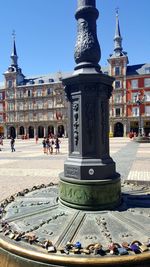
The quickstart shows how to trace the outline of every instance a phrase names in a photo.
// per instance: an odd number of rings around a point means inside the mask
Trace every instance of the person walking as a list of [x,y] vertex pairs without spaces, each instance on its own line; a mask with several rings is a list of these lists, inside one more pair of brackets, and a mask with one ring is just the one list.
[[10,143],[11,145],[11,151],[14,152],[15,152],[15,140],[12,136]]
[[46,137],[45,136],[42,142],[43,146],[43,152],[46,153]]
[[0,135],[0,151],[2,151],[3,141],[3,139]]
[[60,152],[60,139],[59,141],[58,136],[55,141],[55,146],[56,154]]

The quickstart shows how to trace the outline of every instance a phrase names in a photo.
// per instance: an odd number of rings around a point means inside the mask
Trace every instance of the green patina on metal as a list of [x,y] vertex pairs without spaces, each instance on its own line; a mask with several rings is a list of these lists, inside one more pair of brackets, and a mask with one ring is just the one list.
[[111,180],[99,181],[94,181],[89,184],[82,181],[75,183],[71,180],[71,182],[64,181],[61,179],[59,186],[59,192],[60,200],[62,200],[68,203],[68,205],[75,205],[80,209],[97,209],[101,210],[107,207],[108,207],[112,208],[114,204],[115,205],[120,203],[120,197],[121,193],[120,186],[120,179],[116,179],[116,180],[112,182]]

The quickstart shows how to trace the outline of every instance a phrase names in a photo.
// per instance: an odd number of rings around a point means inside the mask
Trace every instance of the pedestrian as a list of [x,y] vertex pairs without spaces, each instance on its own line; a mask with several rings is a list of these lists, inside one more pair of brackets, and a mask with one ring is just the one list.
[[60,152],[60,139],[59,141],[58,136],[55,141],[55,144],[56,154]]
[[37,134],[35,138],[36,144],[38,143],[38,136]]
[[3,141],[3,139],[0,135],[0,151],[2,151]]
[[11,146],[11,152],[15,152],[15,139],[12,137],[10,142]]
[[47,136],[46,143],[46,153],[48,154],[49,153],[50,155],[50,141],[48,137]]
[[43,152],[46,153],[46,137],[45,136],[42,142],[43,146]]

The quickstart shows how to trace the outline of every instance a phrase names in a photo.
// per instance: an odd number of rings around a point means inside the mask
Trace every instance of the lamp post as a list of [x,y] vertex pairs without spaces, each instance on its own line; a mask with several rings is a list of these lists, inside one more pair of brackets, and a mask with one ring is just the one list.
[[142,105],[145,99],[145,95],[142,95],[139,91],[135,97],[135,102],[139,107],[139,120],[138,135],[140,137],[142,137],[143,130],[141,129],[143,129],[142,125],[142,121],[141,118],[142,120],[141,115],[141,103]]

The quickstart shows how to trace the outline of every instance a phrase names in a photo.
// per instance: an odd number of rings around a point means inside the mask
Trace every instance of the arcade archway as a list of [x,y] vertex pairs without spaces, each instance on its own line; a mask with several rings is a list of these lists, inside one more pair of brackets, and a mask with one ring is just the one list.
[[24,135],[25,134],[24,127],[22,125],[19,129],[19,135]]
[[48,127],[48,136],[52,134],[53,136],[54,134],[54,126],[50,125]]
[[31,126],[29,126],[29,138],[34,138],[34,128]]
[[10,138],[11,137],[16,138],[16,130],[12,125],[9,129]]
[[58,136],[61,137],[64,135],[64,126],[63,125],[59,125],[58,128]]
[[44,136],[44,127],[43,126],[39,126],[38,129],[38,136],[39,138],[43,138]]
[[123,137],[124,133],[123,128],[123,124],[119,122],[117,122],[114,127],[114,137]]

